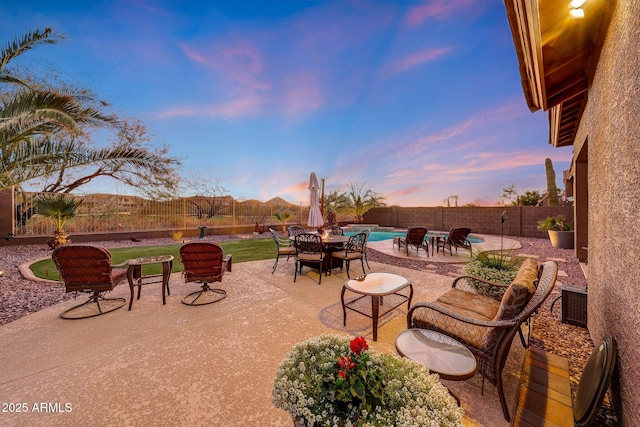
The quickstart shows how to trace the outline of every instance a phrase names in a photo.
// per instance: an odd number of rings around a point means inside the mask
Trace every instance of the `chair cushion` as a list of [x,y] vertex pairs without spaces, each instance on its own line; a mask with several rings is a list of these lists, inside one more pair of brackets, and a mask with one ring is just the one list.
[[323,255],[320,253],[299,253],[297,257],[299,260],[308,261],[315,261],[319,262],[322,261]]
[[281,255],[295,255],[296,253],[296,249],[293,247],[287,246],[285,247],[279,247],[278,250],[278,254]]
[[125,269],[113,269],[111,272],[111,277],[113,281],[114,285],[116,285],[123,281],[127,279],[127,270]]
[[[490,328],[475,325],[460,321],[445,315],[435,316],[430,316],[429,320],[424,319],[420,316],[420,312],[415,312],[412,320],[414,327],[420,328],[431,329],[441,332],[463,343],[475,348],[482,348],[485,341],[485,337]],[[465,317],[470,317],[479,320],[487,321],[491,320],[473,311],[439,302],[434,302],[434,304],[451,310]]]
[[505,292],[501,301],[499,309],[494,319],[495,321],[504,320],[508,320],[512,319],[522,311],[535,292],[537,283],[538,275],[537,264],[535,260],[531,259],[527,259],[522,265],[516,277],[509,286]]
[[532,284],[534,287],[532,293],[535,292],[535,288],[537,287],[538,272],[538,268],[537,263],[534,259],[528,258],[523,261],[523,262],[515,278],[512,283],[515,283],[522,286],[530,287]]
[[479,314],[483,319],[488,321],[493,319],[498,311],[500,306],[500,302],[488,297],[469,292],[455,288],[452,288],[444,294],[437,298],[437,302],[460,309],[474,313],[471,317],[477,318]]
[[351,261],[352,260],[358,259],[362,258],[363,254],[360,252],[346,252],[348,253],[342,252],[337,252],[332,254],[332,257]]

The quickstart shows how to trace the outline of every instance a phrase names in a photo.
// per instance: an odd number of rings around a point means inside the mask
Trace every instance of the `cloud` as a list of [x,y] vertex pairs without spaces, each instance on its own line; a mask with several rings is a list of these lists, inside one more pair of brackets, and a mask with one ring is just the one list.
[[314,73],[309,71],[305,71],[297,74],[292,74],[285,77],[284,92],[283,94],[282,105],[285,115],[295,115],[304,111],[311,111],[320,108],[324,103],[325,97],[318,76]]
[[179,106],[167,109],[156,114],[157,117],[162,118],[192,117],[232,118],[253,115],[260,113],[263,102],[259,97],[245,97],[247,98],[237,99],[224,103],[205,105],[197,105]]
[[268,90],[273,86],[265,76],[264,55],[247,39],[238,39],[230,42],[199,48],[183,43],[180,46],[186,56],[190,59],[214,71],[221,80],[237,85],[236,90],[248,91],[263,91]]
[[393,62],[387,64],[383,66],[381,72],[383,76],[390,77],[403,72],[427,62],[429,62],[440,58],[446,55],[454,49],[451,47],[442,47],[444,48],[432,49],[428,49],[417,52]]
[[414,27],[419,25],[426,20],[431,18],[438,19],[443,19],[451,15],[458,5],[459,1],[434,0],[424,4],[411,8],[405,17],[405,24],[410,27]]

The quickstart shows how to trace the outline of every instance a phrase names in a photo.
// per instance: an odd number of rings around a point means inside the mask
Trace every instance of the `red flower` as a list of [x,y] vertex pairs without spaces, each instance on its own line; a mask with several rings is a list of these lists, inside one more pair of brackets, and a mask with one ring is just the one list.
[[362,336],[353,339],[350,343],[350,348],[352,352],[358,355],[360,355],[361,354],[363,350],[368,350],[369,348],[365,338]]
[[339,370],[338,373],[340,377],[344,379],[346,378],[346,374],[343,370]]
[[338,366],[343,369],[349,370],[350,369],[354,369],[357,365],[352,361],[350,356],[345,357],[340,355],[340,359],[338,361]]

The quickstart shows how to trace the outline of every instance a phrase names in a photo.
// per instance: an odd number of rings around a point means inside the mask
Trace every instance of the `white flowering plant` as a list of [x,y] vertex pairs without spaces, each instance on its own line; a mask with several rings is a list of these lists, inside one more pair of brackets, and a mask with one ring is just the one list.
[[272,394],[275,406],[289,412],[297,426],[324,426],[347,427],[376,426],[461,426],[462,410],[435,374],[430,374],[425,366],[406,358],[370,351],[364,337],[351,338],[346,336],[325,334],[294,345],[278,367]]

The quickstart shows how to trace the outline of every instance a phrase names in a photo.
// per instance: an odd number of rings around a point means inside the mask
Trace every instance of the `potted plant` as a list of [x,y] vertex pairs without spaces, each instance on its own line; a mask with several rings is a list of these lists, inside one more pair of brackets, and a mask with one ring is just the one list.
[[71,240],[65,232],[63,228],[67,221],[75,217],[82,202],[71,195],[63,194],[56,194],[54,195],[42,195],[37,200],[37,213],[46,217],[52,218],[56,224],[56,229],[47,243],[52,250],[65,245],[71,243]]
[[276,212],[273,214],[274,216],[278,221],[282,223],[282,232],[285,233],[287,232],[286,225],[287,220],[291,217],[290,213],[286,211],[282,212],[283,213]]
[[461,426],[462,410],[435,374],[430,374],[426,366],[406,358],[370,351],[364,337],[350,338],[345,336],[325,334],[294,345],[278,367],[272,394],[275,406],[288,411],[293,419],[294,426],[422,426],[426,425]]
[[573,224],[566,221],[565,215],[558,215],[556,216],[550,216],[539,221],[538,222],[538,230],[543,231],[547,231],[553,248],[574,249],[574,233]]

